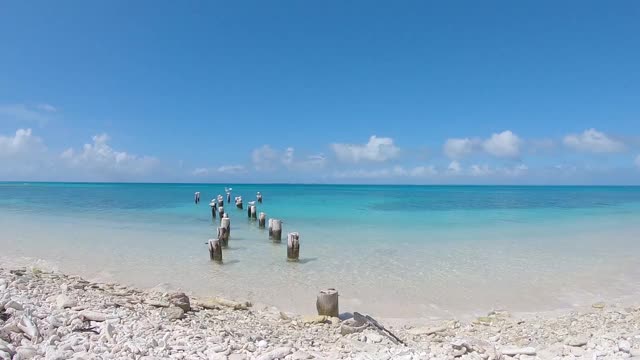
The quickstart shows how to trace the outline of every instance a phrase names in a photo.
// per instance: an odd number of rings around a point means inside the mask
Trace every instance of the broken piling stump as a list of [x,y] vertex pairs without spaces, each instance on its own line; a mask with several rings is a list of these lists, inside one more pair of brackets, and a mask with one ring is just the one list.
[[226,229],[225,233],[226,239],[227,244],[230,236],[230,219],[227,217],[225,217],[221,219],[221,227]]
[[299,250],[300,246],[299,241],[299,233],[295,232],[288,234],[287,249],[287,257],[288,261],[298,261],[299,259]]
[[219,239],[209,239],[208,247],[209,247],[210,256],[211,260],[222,262],[222,247]]
[[270,238],[274,241],[281,241],[282,229],[282,221],[277,219],[273,219],[272,221],[271,219],[271,234]]
[[339,313],[338,292],[332,288],[328,288],[330,289],[323,290],[318,294],[316,304],[318,315],[323,315],[333,317],[338,317]]

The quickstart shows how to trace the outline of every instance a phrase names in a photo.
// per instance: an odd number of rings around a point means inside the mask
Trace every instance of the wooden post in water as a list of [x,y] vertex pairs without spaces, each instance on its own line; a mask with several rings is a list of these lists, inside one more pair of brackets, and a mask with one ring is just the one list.
[[271,239],[274,241],[281,241],[282,229],[282,224],[281,220],[275,219],[274,218],[271,222]]
[[243,209],[243,203],[242,198],[243,197],[239,196],[235,198],[236,207],[239,209]]
[[256,197],[258,202],[261,203],[262,203],[262,194],[259,192],[258,191]]
[[215,201],[212,200],[209,205],[211,207],[212,219],[215,219],[216,217],[217,210]]
[[256,218],[257,220],[257,210],[255,205],[251,205],[250,208],[250,217],[255,220]]
[[218,208],[218,212],[220,217],[223,218],[225,214],[224,208],[223,206],[219,206]]
[[230,219],[227,217],[225,217],[221,219],[221,227],[225,228],[226,230],[225,234],[227,243],[230,235]]
[[331,288],[329,289],[320,291],[317,297],[316,305],[318,313],[318,315],[323,315],[333,317],[338,317],[339,311],[338,293],[335,289]]
[[222,262],[222,247],[219,239],[209,239],[208,245],[211,259],[218,262]]
[[272,229],[272,225],[273,219],[270,218],[268,221],[268,233],[269,239],[272,239],[273,230]]
[[295,232],[288,234],[287,249],[287,257],[288,261],[298,261],[299,259],[299,233]]
[[224,198],[220,195],[218,195],[217,198],[218,203],[218,207],[223,207],[224,205]]
[[200,192],[195,192],[194,196],[194,200],[195,204],[198,204],[200,201]]
[[227,198],[227,203],[230,203],[231,199],[231,192],[227,192],[226,194]]
[[259,228],[265,229],[266,215],[264,212],[261,212],[258,218],[258,222]]
[[217,228],[217,236],[221,243],[222,247],[227,247],[229,238],[226,227],[221,226]]

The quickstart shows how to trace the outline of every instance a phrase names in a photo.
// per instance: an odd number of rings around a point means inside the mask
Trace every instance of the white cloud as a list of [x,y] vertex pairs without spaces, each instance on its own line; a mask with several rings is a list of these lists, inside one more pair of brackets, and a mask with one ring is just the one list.
[[484,164],[485,165],[479,165],[475,164],[470,167],[470,174],[473,176],[477,176],[477,177],[490,175],[494,173],[494,172],[488,165]]
[[356,178],[372,179],[389,178],[394,178],[411,177],[415,178],[424,177],[430,177],[438,174],[437,170],[432,166],[418,166],[411,168],[407,168],[400,166],[395,166],[391,168],[373,169],[361,169],[341,171],[334,172],[333,176],[337,178],[355,179]]
[[272,171],[284,167],[289,170],[294,170],[301,171],[312,170],[322,168],[326,165],[326,158],[323,154],[319,154],[302,157],[297,156],[294,147],[288,147],[283,151],[277,150],[268,145],[264,145],[252,151],[252,161],[255,169],[259,171]]
[[263,145],[263,146],[252,151],[252,161],[255,169],[261,171],[272,170],[276,168],[278,159],[278,155],[277,151],[272,148],[268,145]]
[[519,156],[520,152],[520,147],[522,140],[517,135],[510,131],[507,130],[500,133],[495,133],[488,139],[483,142],[483,148],[487,153],[496,157],[505,158],[515,158]]
[[13,136],[4,136],[0,135],[0,158],[8,158],[23,157],[23,156],[41,152],[45,150],[45,147],[42,141],[39,137],[33,135],[32,129],[18,129]]
[[330,145],[339,161],[356,163],[362,161],[383,162],[394,158],[398,156],[400,152],[399,148],[395,146],[392,138],[380,137],[373,135],[366,144],[362,145],[348,144],[343,144],[335,143]]
[[[51,117],[51,113],[55,112],[54,107],[50,105],[44,104],[35,106],[30,106],[23,104],[7,104],[5,105],[0,105],[0,120],[5,120],[3,119],[30,122],[35,122],[41,124],[41,125],[47,123]],[[46,105],[44,109],[41,105]]]
[[70,148],[65,151],[59,156],[68,167],[85,171],[92,176],[132,176],[147,175],[157,168],[159,162],[156,158],[147,156],[139,156],[116,150],[109,146],[108,142],[110,139],[107,134],[102,134],[93,136],[91,144],[85,144],[80,152]]
[[57,112],[57,108],[49,104],[43,103],[41,104],[36,105],[36,108],[46,112]]
[[0,178],[8,180],[27,180],[39,176],[48,175],[48,172],[42,171],[49,168],[49,159],[47,155],[47,150],[42,139],[34,135],[31,129],[18,129],[15,134],[7,135],[0,135]]
[[575,150],[579,151],[597,153],[611,153],[623,151],[626,146],[621,141],[615,140],[603,133],[592,128],[586,130],[580,134],[570,134],[564,137],[563,141],[564,145]]
[[230,175],[237,174],[241,174],[246,172],[245,166],[241,165],[223,165],[216,168],[198,168],[194,169],[191,173],[193,176],[197,176],[201,177],[203,176],[225,174]]
[[192,171],[192,175],[197,176],[205,176],[209,174],[209,169],[205,168],[197,168]]
[[474,141],[468,138],[451,138],[447,139],[443,147],[443,150],[446,156],[450,159],[460,159],[468,155],[473,151],[474,145]]
[[454,160],[449,165],[447,169],[447,172],[454,174],[459,174],[462,170],[462,168],[459,162]]
[[227,174],[237,174],[244,173],[246,168],[242,165],[224,165],[217,168],[217,172]]
[[286,165],[288,165],[292,163],[293,162],[294,154],[294,148],[292,147],[288,147],[285,151],[282,158],[282,162]]
[[515,177],[520,176],[526,173],[529,169],[527,165],[523,164],[519,164],[509,168],[505,168],[502,170],[504,174],[508,176]]
[[418,166],[413,168],[408,171],[409,176],[416,177],[428,176],[437,175],[438,173],[434,166]]
[[314,155],[310,155],[303,159],[294,159],[288,164],[288,168],[294,170],[304,171],[308,171],[320,169],[324,168],[327,162],[326,157],[322,154],[318,154]]

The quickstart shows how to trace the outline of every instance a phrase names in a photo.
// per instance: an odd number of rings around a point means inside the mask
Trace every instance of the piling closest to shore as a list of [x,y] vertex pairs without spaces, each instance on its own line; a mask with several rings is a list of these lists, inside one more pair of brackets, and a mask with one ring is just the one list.
[[219,239],[209,239],[208,246],[211,260],[217,261],[218,262],[222,262],[222,246]]
[[318,315],[323,315],[333,317],[338,317],[339,313],[338,293],[334,288],[330,288],[325,290],[320,291],[317,297],[316,306]]

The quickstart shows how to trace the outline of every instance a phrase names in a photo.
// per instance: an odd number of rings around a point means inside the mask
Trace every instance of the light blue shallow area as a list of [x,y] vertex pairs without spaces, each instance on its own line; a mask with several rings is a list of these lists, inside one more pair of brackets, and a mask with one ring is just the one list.
[[[627,297],[639,291],[634,255],[640,252],[640,187],[500,186],[395,186],[226,184],[0,183],[0,243],[5,257],[43,259],[63,270],[150,287],[164,282],[202,295],[219,294],[261,301],[300,312],[311,312],[316,290],[326,286],[339,287],[344,305],[358,311],[363,309],[389,317],[421,317],[471,313],[501,306],[524,311],[550,310],[578,305],[601,297]],[[258,204],[258,211],[284,221],[284,233],[297,230],[301,235],[301,264],[290,264],[285,261],[285,246],[271,243],[263,230],[232,204],[224,204],[232,220],[232,235],[223,266],[210,263],[204,242],[213,236],[217,222],[212,221],[208,203],[227,187],[233,187],[232,197],[242,195],[246,206],[259,190],[264,196],[264,204]],[[193,198],[195,191],[200,191],[202,202],[195,206]]]

